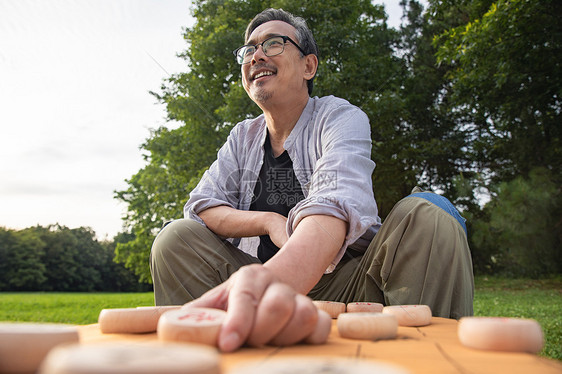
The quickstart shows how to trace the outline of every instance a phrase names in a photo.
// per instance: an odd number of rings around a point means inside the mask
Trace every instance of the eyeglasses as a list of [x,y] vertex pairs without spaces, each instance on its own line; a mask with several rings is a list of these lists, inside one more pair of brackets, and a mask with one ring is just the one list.
[[288,36],[274,36],[267,39],[260,43],[253,45],[245,45],[236,49],[233,53],[236,57],[238,64],[243,65],[249,63],[252,59],[259,46],[261,45],[263,51],[266,56],[270,57],[275,56],[280,54],[284,52],[285,43],[288,41],[295,45],[303,55],[307,55],[306,54],[299,45]]

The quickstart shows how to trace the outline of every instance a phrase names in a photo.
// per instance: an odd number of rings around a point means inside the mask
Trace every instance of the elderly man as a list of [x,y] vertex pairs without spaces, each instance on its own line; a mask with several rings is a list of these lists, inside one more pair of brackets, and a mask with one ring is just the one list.
[[219,348],[230,352],[245,343],[252,345],[297,343],[312,335],[319,316],[311,299],[346,302],[367,301],[390,304],[428,304],[436,316],[455,318],[472,314],[473,284],[472,265],[464,221],[449,201],[435,194],[419,191],[399,201],[382,225],[373,194],[371,178],[375,165],[371,158],[370,126],[367,116],[358,108],[337,97],[310,97],[318,64],[318,47],[304,20],[282,10],[268,9],[255,17],[247,27],[244,45],[234,52],[241,69],[243,85],[248,95],[264,112],[259,117],[243,121],[235,126],[214,162],[193,191],[185,207],[185,217],[168,224],[157,236],[152,249],[151,264],[156,304],[184,304],[225,309],[228,316],[220,333]]

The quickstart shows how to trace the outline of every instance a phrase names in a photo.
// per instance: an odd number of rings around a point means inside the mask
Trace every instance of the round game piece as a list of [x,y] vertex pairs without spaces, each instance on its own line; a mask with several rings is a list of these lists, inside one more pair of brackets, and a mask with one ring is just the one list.
[[171,310],[177,310],[181,306],[163,306],[159,307],[120,308],[108,309],[103,309],[99,315],[98,322],[102,333],[146,333],[156,331],[159,318],[165,312]]
[[345,303],[329,301],[322,301],[314,300],[313,302],[317,308],[318,309],[323,310],[328,313],[331,317],[332,319],[336,319],[340,313],[345,313],[346,309],[346,305]]
[[398,328],[397,318],[393,314],[373,313],[345,313],[338,316],[337,323],[338,331],[341,337],[352,339],[372,340],[383,339],[391,339],[396,337]]
[[[142,306],[135,308],[146,311],[151,311],[159,316],[158,317],[158,318],[164,313],[171,310],[179,310],[182,306],[180,305],[176,305],[178,306]],[[156,331],[157,324],[156,326],[153,331]]]
[[383,313],[391,314],[396,316],[400,326],[406,326],[410,327],[425,326],[431,324],[432,313],[430,308],[426,305],[395,305],[391,306],[385,306],[383,309]]
[[458,336],[461,343],[465,346],[478,349],[500,351],[538,353],[542,348],[544,343],[542,330],[540,325],[536,320],[528,319],[493,317],[464,317],[459,320],[458,329]]
[[70,343],[74,343],[79,341],[79,337],[77,328],[69,325],[37,323],[0,323],[0,373],[31,373],[36,371],[42,361],[51,349],[59,344]]
[[346,311],[349,313],[368,312],[374,312],[378,313],[382,312],[384,305],[379,303],[365,302],[351,302],[353,303],[348,303],[346,307]]
[[222,310],[209,308],[191,308],[169,311],[163,314],[158,322],[157,333],[160,340],[167,341],[190,342],[205,344],[213,346],[217,346],[217,341],[223,320],[226,316],[226,312]]
[[111,343],[84,345],[73,345],[57,347],[48,354],[40,368],[39,374],[143,374],[147,373],[172,374],[186,373],[193,374],[220,374],[219,357],[217,352],[213,348],[198,345],[167,343],[148,343],[136,344],[115,342]]
[[179,309],[183,306],[181,305],[168,305],[164,306],[139,306],[135,308],[137,309],[146,310],[150,310],[160,315],[170,310],[175,310]]
[[326,342],[331,332],[332,320],[331,316],[326,312],[322,310],[318,310],[318,319],[317,324],[314,331],[310,336],[305,339],[305,342],[309,344],[322,344]]
[[356,360],[328,357],[308,357],[296,356],[294,357],[286,356],[284,357],[258,361],[253,363],[247,363],[234,367],[228,374],[285,374],[289,373],[310,374],[394,374],[409,374],[407,370],[394,364],[387,363],[378,361]]

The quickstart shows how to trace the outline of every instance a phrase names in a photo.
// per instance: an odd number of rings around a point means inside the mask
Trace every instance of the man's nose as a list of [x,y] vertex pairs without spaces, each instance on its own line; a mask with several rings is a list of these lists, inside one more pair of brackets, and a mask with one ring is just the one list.
[[263,45],[259,45],[253,55],[251,63],[254,64],[258,62],[259,61],[265,60],[267,57],[264,51],[263,50]]

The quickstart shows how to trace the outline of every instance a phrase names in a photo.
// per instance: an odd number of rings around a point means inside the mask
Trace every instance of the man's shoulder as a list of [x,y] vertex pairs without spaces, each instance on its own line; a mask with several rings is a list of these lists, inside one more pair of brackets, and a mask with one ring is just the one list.
[[318,119],[326,117],[330,117],[334,119],[338,118],[345,119],[357,118],[356,116],[367,118],[366,114],[362,110],[345,99],[334,96],[326,96],[322,97],[315,97],[311,99],[314,101],[314,114]]
[[331,95],[319,97],[316,96],[312,98],[318,105],[335,106],[348,105],[352,105],[346,100],[342,98]]
[[246,119],[238,123],[232,128],[231,133],[232,135],[241,136],[247,136],[258,135],[262,132],[265,127],[265,119],[263,114],[253,118]]
[[362,110],[345,99],[330,95],[331,96],[315,97],[311,98],[314,102],[317,111],[347,110],[358,111]]

